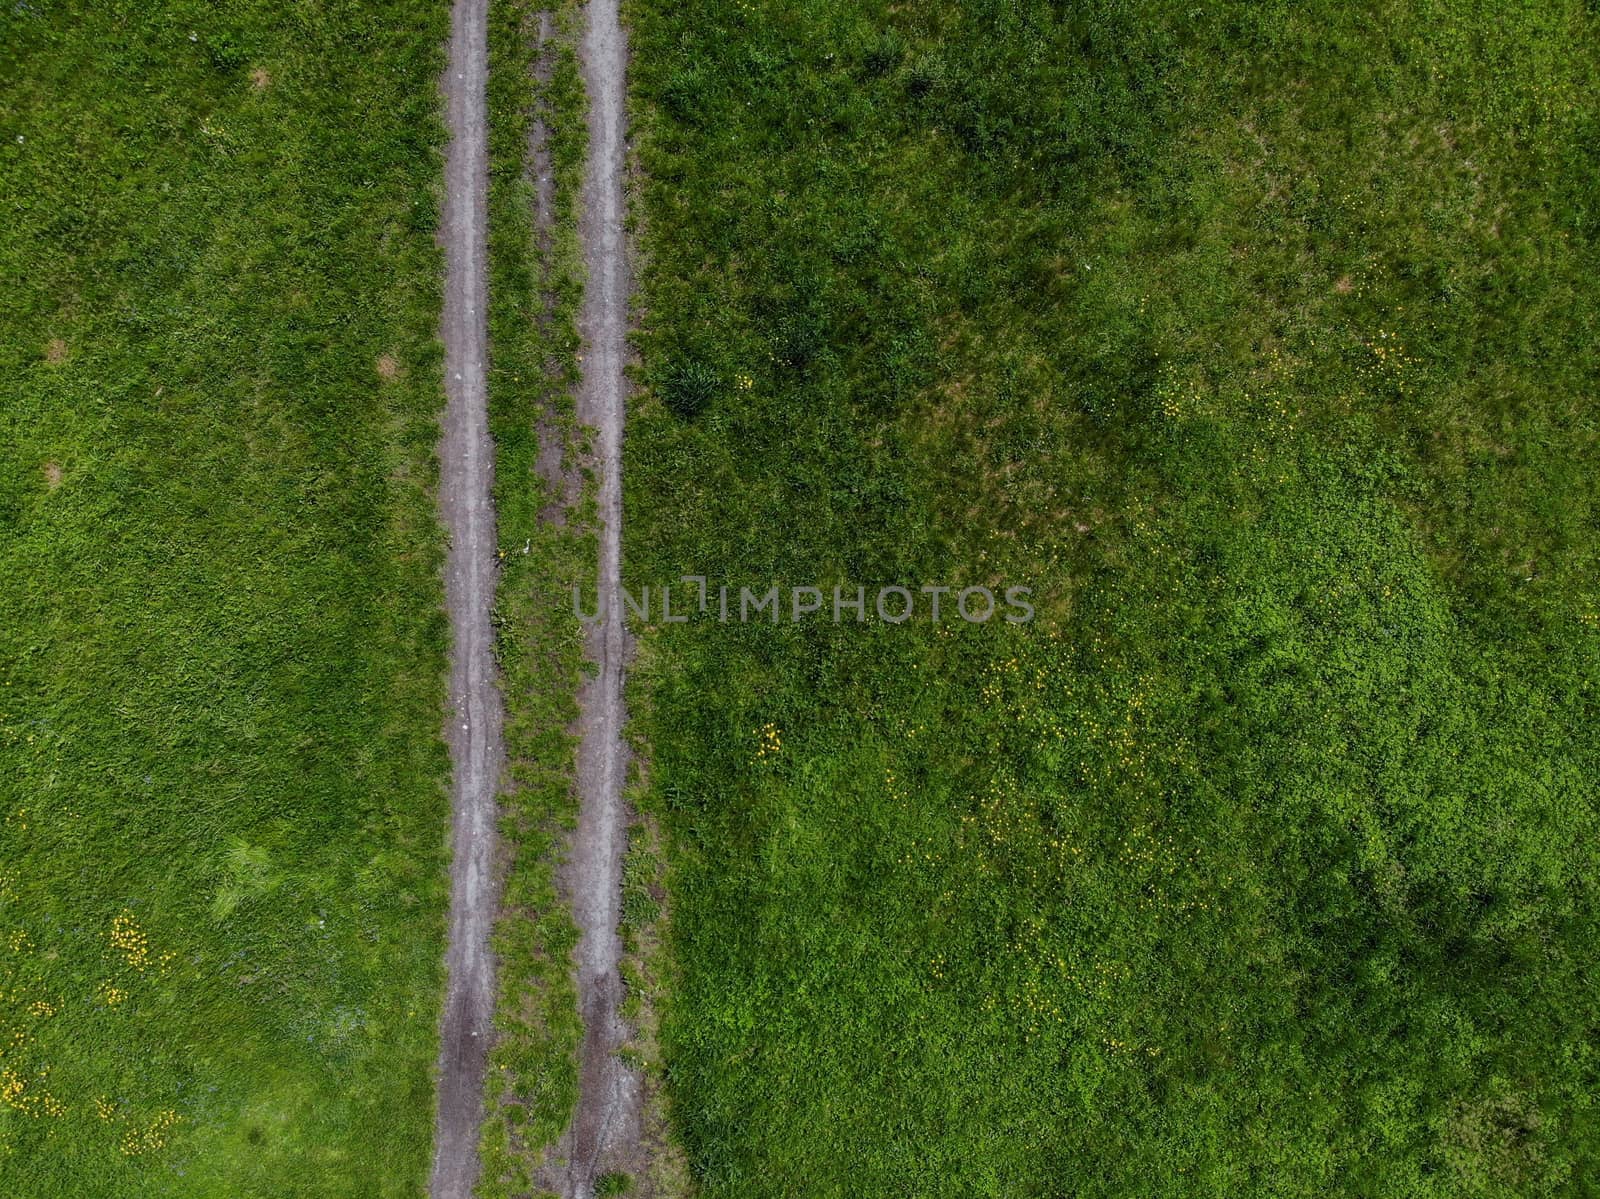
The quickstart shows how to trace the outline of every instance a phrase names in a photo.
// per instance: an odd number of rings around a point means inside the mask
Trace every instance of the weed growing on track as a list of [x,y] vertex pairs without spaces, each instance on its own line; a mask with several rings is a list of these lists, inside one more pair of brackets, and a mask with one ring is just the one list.
[[[576,814],[571,789],[576,741],[569,735],[582,663],[582,640],[571,618],[566,582],[591,570],[596,550],[584,492],[565,497],[560,480],[540,473],[541,426],[547,441],[559,445],[569,468],[578,449],[572,397],[578,382],[576,315],[581,302],[583,269],[577,237],[577,212],[587,144],[583,90],[575,52],[581,14],[573,2],[552,13],[550,44],[539,48],[539,6],[524,0],[493,0],[490,11],[490,412],[495,445],[501,576],[496,603],[497,652],[506,700],[507,787],[503,795],[503,842],[509,855],[502,912],[494,941],[498,964],[497,1039],[490,1056],[480,1197],[527,1194],[543,1152],[565,1129],[577,1098],[576,1049],[581,1034],[569,961],[577,931],[553,884],[559,847]],[[548,229],[537,228],[538,191],[529,139],[535,119],[542,120],[552,180]]]
[[[651,744],[651,804],[668,826],[676,986],[663,1028],[677,1119],[706,1196],[1581,1195],[1600,1173],[1595,1061],[1600,639],[1594,177],[1598,29],[1584,5],[1334,4],[696,4],[632,3],[646,257],[642,302],[647,393],[629,416],[626,547],[629,578],[1031,582],[1041,613],[1032,625],[648,627],[630,701]],[[784,730],[779,753],[761,753],[766,725]]]
[[21,1196],[417,1195],[427,1174],[442,958],[447,764],[440,736],[445,642],[433,460],[438,415],[437,88],[447,9],[394,1],[380,5],[22,4],[7,7],[0,130],[3,400],[0,411],[0,773],[0,1191]]

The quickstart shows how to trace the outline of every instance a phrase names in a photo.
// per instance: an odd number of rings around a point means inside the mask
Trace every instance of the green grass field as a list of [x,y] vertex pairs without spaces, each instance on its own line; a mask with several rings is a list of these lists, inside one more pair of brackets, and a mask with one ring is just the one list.
[[0,1191],[23,1198],[418,1195],[428,1166],[442,953],[447,764],[440,739],[445,636],[432,479],[438,410],[437,89],[448,9],[397,0],[381,5],[31,3],[6,6],[0,74],[0,265],[7,281],[0,314],[0,939]]
[[[1033,622],[644,624],[630,692],[643,815],[623,878],[631,1018],[704,1199],[1585,1196],[1600,1187],[1600,418],[1599,17],[1581,0],[1535,3],[791,2],[631,0],[642,391],[627,428],[625,576],[636,592],[693,573],[741,586],[1028,585]],[[416,1196],[428,1169],[445,900],[444,622],[433,484],[439,389],[438,92],[448,5],[25,3],[0,17],[0,861],[0,1192],[26,1198]],[[541,476],[541,448],[573,452],[583,123],[575,4],[557,5],[546,51],[529,0],[491,8],[491,399],[502,568],[495,624],[509,716],[499,1027],[488,1083],[482,1197],[522,1195],[575,1099],[572,928],[551,880],[570,815],[571,725],[581,654],[566,587],[592,581],[591,501]],[[547,126],[553,206],[538,229],[528,136]],[[608,1174],[605,1193],[678,1186]]]
[[1600,454],[1596,427],[1600,28],[1583,3],[997,3],[636,3],[629,5],[642,181],[644,385],[627,435],[627,575],[635,586],[699,572],[732,584],[1031,584],[1040,613],[1030,625],[659,625],[647,629],[632,701],[652,749],[650,804],[670,831],[671,947],[680,978],[663,1029],[675,1113],[704,1196],[1581,1196],[1600,1187],[1596,880],[1600,878]]

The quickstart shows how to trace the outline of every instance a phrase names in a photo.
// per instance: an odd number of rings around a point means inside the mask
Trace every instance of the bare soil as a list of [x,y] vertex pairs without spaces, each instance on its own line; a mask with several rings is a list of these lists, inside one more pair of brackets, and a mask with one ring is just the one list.
[[599,533],[598,585],[605,616],[589,629],[587,651],[597,669],[580,694],[579,822],[562,881],[581,935],[575,962],[584,1035],[580,1055],[580,1096],[573,1123],[558,1155],[566,1165],[546,1180],[566,1199],[592,1199],[596,1178],[618,1170],[641,1179],[645,1165],[641,1143],[641,1078],[618,1054],[631,1035],[622,1014],[621,877],[629,817],[622,791],[629,761],[624,739],[623,679],[631,648],[620,601],[622,435],[626,409],[630,278],[624,222],[626,40],[619,23],[617,0],[590,0],[581,54],[588,95],[589,158],[580,225],[588,275],[580,323],[584,346],[578,417],[595,430]]
[[497,789],[503,760],[501,699],[497,685],[490,614],[495,590],[495,519],[492,505],[493,453],[487,425],[486,380],[487,334],[487,121],[487,0],[454,0],[448,63],[443,83],[449,133],[441,240],[447,272],[441,331],[445,349],[446,406],[439,449],[441,515],[451,540],[446,567],[446,601],[452,633],[450,692],[453,717],[445,728],[453,765],[451,891],[447,956],[448,981],[441,1027],[435,1157],[430,1183],[432,1199],[469,1199],[480,1169],[478,1145],[483,1114],[484,1077],[495,1000],[494,965],[488,939],[499,900],[496,860]]

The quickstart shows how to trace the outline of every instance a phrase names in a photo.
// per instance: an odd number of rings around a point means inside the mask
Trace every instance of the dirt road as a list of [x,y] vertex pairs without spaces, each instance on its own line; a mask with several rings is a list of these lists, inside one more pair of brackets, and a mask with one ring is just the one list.
[[451,891],[447,956],[448,981],[441,1027],[435,1157],[430,1183],[432,1199],[468,1199],[479,1174],[478,1140],[483,1113],[484,1074],[494,1006],[494,967],[488,940],[497,904],[495,869],[496,794],[502,763],[502,705],[496,681],[490,614],[495,590],[495,525],[492,499],[493,456],[486,411],[487,0],[454,0],[445,91],[449,136],[440,242],[445,254],[446,274],[441,333],[445,348],[446,408],[440,445],[440,507],[450,544],[446,568],[446,600],[452,633],[450,692],[452,717],[446,729],[453,766]]
[[596,1177],[612,1170],[639,1172],[641,1079],[616,1054],[629,1035],[620,1013],[622,944],[619,932],[622,857],[625,849],[627,818],[622,792],[628,759],[623,741],[623,682],[629,647],[619,595],[621,530],[621,451],[626,399],[626,363],[630,277],[624,228],[625,115],[624,104],[626,42],[618,20],[618,0],[590,0],[582,57],[589,104],[589,156],[580,231],[585,249],[587,280],[581,320],[584,347],[578,417],[596,430],[600,522],[598,583],[606,617],[589,629],[588,653],[599,669],[580,694],[582,717],[578,766],[579,822],[564,878],[580,933],[577,961],[580,1007],[585,1028],[581,1053],[579,1105],[568,1138],[566,1175],[558,1181],[565,1199],[591,1199]]

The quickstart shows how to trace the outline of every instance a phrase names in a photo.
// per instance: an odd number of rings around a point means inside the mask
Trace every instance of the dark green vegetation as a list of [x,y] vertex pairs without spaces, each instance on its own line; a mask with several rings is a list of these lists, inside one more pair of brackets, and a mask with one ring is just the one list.
[[[565,1130],[576,1099],[579,1026],[569,955],[577,936],[570,915],[555,893],[553,873],[564,831],[572,823],[573,720],[583,649],[563,583],[591,572],[595,551],[581,488],[566,495],[565,480],[540,464],[541,440],[560,451],[555,462],[571,470],[576,452],[572,397],[577,381],[575,318],[582,292],[582,260],[577,241],[576,212],[586,149],[583,90],[574,48],[580,21],[575,3],[551,13],[542,39],[538,6],[525,0],[494,0],[490,9],[490,406],[495,443],[501,577],[496,606],[497,650],[507,702],[506,743],[508,758],[502,834],[509,860],[495,946],[499,966],[498,1038],[491,1052],[480,1196],[526,1195],[542,1153]],[[542,219],[537,176],[542,166],[552,178]],[[543,159],[535,152],[534,122],[542,123]]]
[[671,833],[672,944],[682,976],[663,1029],[677,1117],[706,1196],[1514,1196],[1592,1194],[1600,1185],[1596,1042],[1600,611],[1596,420],[1600,31],[1584,4],[969,3],[640,3],[630,14],[644,167],[646,384],[628,431],[628,576],[635,586],[692,571],[738,583],[1026,582],[1041,607],[1031,626],[664,626],[650,629],[633,700],[653,747],[653,804]]
[[446,763],[439,737],[445,639],[431,465],[441,399],[437,345],[437,87],[447,8],[396,0],[378,5],[31,3],[5,6],[0,109],[0,377],[0,1042],[0,1191],[17,1197],[418,1195],[427,1172],[442,956]]

